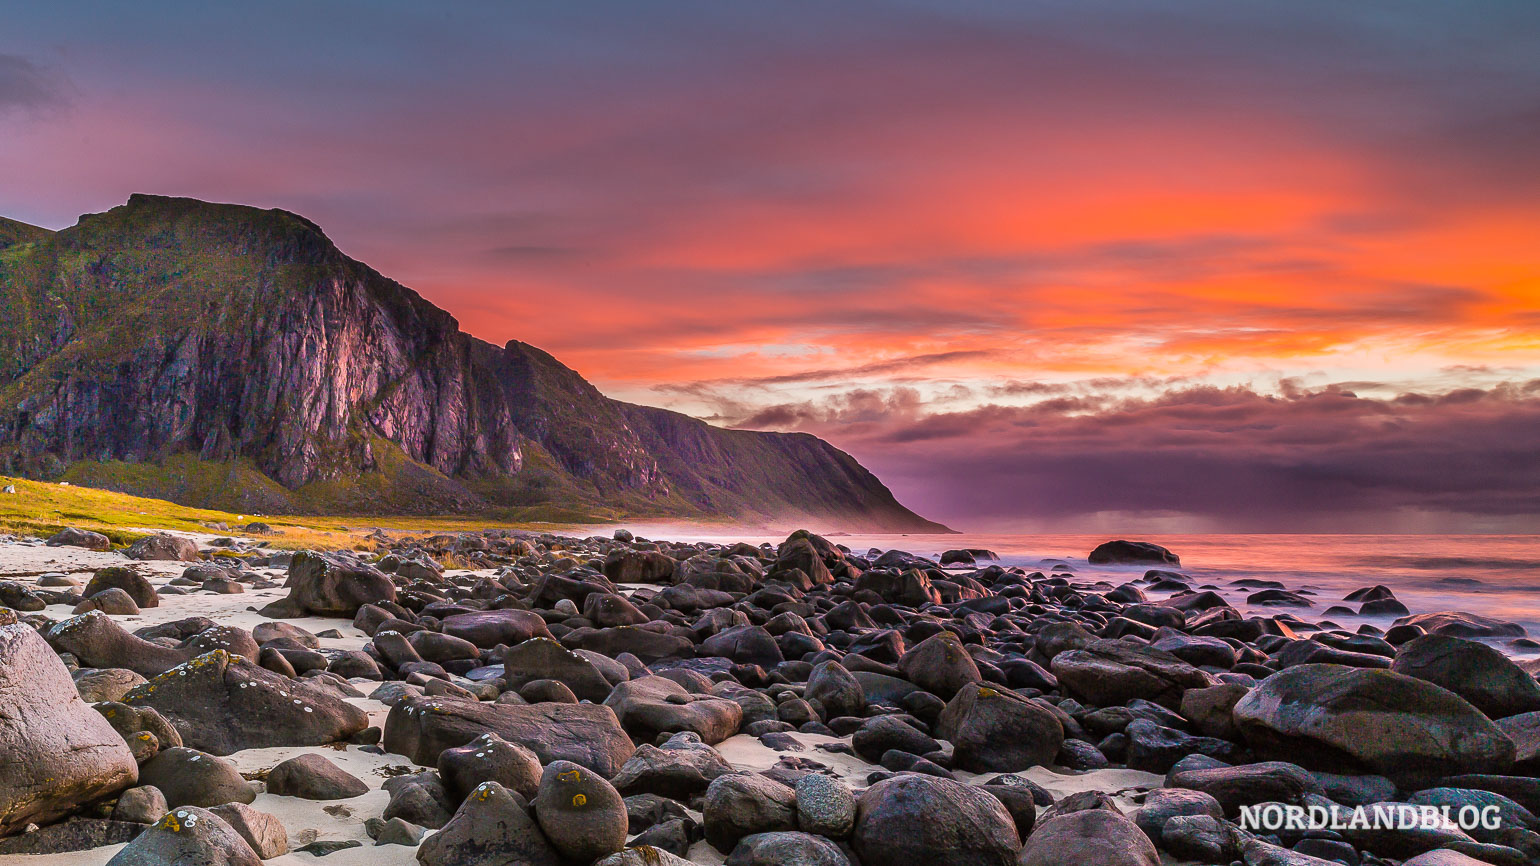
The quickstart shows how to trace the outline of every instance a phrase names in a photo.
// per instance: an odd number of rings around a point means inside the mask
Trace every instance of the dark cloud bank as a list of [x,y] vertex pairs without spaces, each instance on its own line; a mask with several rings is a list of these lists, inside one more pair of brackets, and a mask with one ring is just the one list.
[[907,503],[964,529],[1086,531],[1122,527],[1184,531],[1316,532],[1479,531],[1534,532],[1540,517],[1540,380],[1432,395],[1407,393],[1392,399],[1367,399],[1341,387],[1267,395],[1243,388],[1192,387],[1141,400],[1078,396],[1057,398],[1027,407],[988,405],[967,411],[933,414],[907,389],[850,392],[819,403],[787,404],[761,410],[739,422],[746,427],[807,430],[827,437],[868,463]]

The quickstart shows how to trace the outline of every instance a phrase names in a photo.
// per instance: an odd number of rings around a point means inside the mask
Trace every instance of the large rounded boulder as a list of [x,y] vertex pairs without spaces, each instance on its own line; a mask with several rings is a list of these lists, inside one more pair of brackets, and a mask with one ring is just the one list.
[[562,860],[528,812],[522,798],[490,780],[474,789],[441,831],[428,837],[418,850],[416,860],[423,866],[468,866],[472,864],[521,864],[525,866],[559,866]]
[[1180,565],[1180,558],[1168,549],[1150,542],[1118,540],[1101,543],[1089,554],[1088,561],[1093,564],[1131,564]]
[[956,767],[975,773],[1013,772],[1051,763],[1064,741],[1063,725],[1052,711],[1013,692],[971,682],[960,690],[941,714],[937,728],[937,735],[954,745],[953,757]]
[[503,653],[504,679],[508,689],[516,691],[531,682],[542,680],[551,680],[567,685],[578,699],[602,703],[611,693],[612,684],[591,661],[548,637],[536,637],[507,648]]
[[139,539],[124,552],[127,558],[144,561],[177,561],[192,562],[198,559],[198,548],[196,543],[184,537],[161,533]]
[[543,764],[566,759],[611,779],[636,750],[611,708],[593,704],[544,703],[527,705],[499,704],[430,697],[405,697],[392,707],[384,728],[384,749],[423,765],[435,766],[444,750],[465,746],[488,732],[532,751]]
[[676,682],[660,676],[646,676],[617,685],[604,701],[604,706],[612,708],[626,732],[645,741],[656,739],[659,734],[670,734],[688,731],[697,734],[707,745],[715,745],[738,733],[743,721],[743,708],[736,702],[723,698],[692,694]]
[[251,748],[322,745],[348,739],[368,726],[367,713],[317,684],[268,671],[241,656],[214,649],[131,690],[122,701],[130,706],[150,706],[171,722],[187,745],[220,756]]
[[1428,634],[1401,645],[1390,670],[1427,681],[1460,695],[1490,718],[1496,719],[1540,710],[1540,683],[1498,650],[1480,642],[1439,634]]
[[128,595],[139,608],[151,608],[159,606],[159,599],[155,589],[148,579],[129,568],[122,566],[109,566],[97,570],[82,591],[82,597],[89,598],[110,589],[119,589]]
[[352,618],[363,605],[396,600],[395,585],[389,577],[375,567],[347,557],[303,551],[294,555],[290,562],[287,583],[290,593],[287,601],[301,612],[319,616]]
[[1454,611],[1443,611],[1404,616],[1393,621],[1395,626],[1417,626],[1432,634],[1465,638],[1484,638],[1525,637],[1527,633],[1523,626],[1515,622],[1500,620],[1466,612]]
[[979,682],[982,677],[975,661],[969,654],[958,636],[950,631],[942,631],[927,638],[903,654],[898,663],[899,672],[912,683],[945,699],[950,699],[967,684]]
[[951,780],[920,774],[902,774],[874,784],[864,793],[859,802],[853,844],[863,863],[882,864],[923,864],[927,866],[1013,866],[1021,842],[1014,821],[1004,805],[988,792]]
[[1209,687],[1216,682],[1211,676],[1168,652],[1119,640],[1103,639],[1094,641],[1081,648],[1062,652],[1052,658],[1051,669],[1060,684],[1072,697],[1095,706],[1127,705],[1130,701],[1140,698],[1152,701],[1173,710],[1179,709],[1185,690]]
[[1091,808],[1051,817],[1034,830],[1020,853],[1019,866],[1062,866],[1081,863],[1102,866],[1159,866],[1161,860],[1154,846],[1142,830],[1131,821],[1116,812],[1100,808]]
[[1515,745],[1494,723],[1463,698],[1430,682],[1390,671],[1323,664],[1306,664],[1293,667],[1266,678],[1235,705],[1232,718],[1243,737],[1261,758],[1295,762],[1310,768],[1341,773],[1375,773],[1404,783],[1467,773],[1503,773],[1515,760]]
[[260,866],[262,861],[246,840],[225,821],[210,811],[195,807],[182,807],[169,812],[110,859],[106,866]]
[[123,668],[145,677],[156,676],[189,660],[190,654],[184,650],[145,640],[129,632],[101,611],[90,611],[55,624],[48,632],[48,641],[58,653],[71,653],[83,666],[98,668]]
[[32,627],[12,621],[0,626],[0,768],[0,835],[11,834],[31,823],[46,823],[66,816],[92,802],[135,784],[139,772],[131,750],[106,719],[81,700],[67,669],[39,634]]

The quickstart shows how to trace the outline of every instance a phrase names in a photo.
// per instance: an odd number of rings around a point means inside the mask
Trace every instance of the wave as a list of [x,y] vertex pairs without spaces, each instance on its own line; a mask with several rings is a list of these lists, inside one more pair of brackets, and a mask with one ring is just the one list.
[[1385,568],[1404,568],[1422,570],[1470,569],[1513,570],[1529,570],[1540,569],[1540,560],[1449,556],[1379,556],[1358,559],[1356,564]]

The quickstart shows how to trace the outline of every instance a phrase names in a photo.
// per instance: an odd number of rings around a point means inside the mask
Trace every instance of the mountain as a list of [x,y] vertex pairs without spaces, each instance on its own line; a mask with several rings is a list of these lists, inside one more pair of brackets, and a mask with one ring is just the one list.
[[398,514],[473,513],[528,519],[642,517],[814,522],[824,527],[878,531],[946,531],[901,506],[881,482],[849,455],[810,435],[724,430],[680,414],[611,400],[554,357],[521,341],[499,347],[463,333],[452,315],[338,250],[317,225],[291,212],[136,194],[128,203],[57,232],[0,220],[0,469],[14,475],[69,481],[244,513]]
[[53,233],[49,230],[5,218],[0,216],[0,252],[14,245],[34,242],[44,240]]

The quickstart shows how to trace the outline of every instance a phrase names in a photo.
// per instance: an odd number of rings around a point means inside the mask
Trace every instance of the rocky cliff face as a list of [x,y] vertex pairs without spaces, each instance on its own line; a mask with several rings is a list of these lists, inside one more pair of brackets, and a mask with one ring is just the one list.
[[339,251],[313,223],[287,212],[136,195],[126,204],[55,234],[7,220],[0,229],[0,467],[13,474],[65,478],[201,505],[276,512],[468,512],[540,506],[642,516],[777,518],[811,517],[853,528],[920,530],[934,527],[898,504],[883,485],[849,456],[810,436],[725,431],[671,412],[614,402],[546,353],[517,341],[500,348],[463,334],[450,314]]

